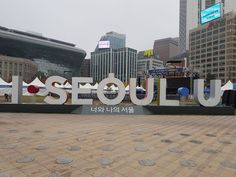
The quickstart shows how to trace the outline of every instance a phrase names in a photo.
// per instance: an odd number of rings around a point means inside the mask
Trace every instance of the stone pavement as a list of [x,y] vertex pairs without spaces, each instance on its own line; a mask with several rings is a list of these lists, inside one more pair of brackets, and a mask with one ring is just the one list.
[[232,177],[236,176],[236,117],[231,116],[219,116],[215,117],[205,116],[94,116],[72,115],[38,114],[0,114],[0,177],[108,177],[214,177]]

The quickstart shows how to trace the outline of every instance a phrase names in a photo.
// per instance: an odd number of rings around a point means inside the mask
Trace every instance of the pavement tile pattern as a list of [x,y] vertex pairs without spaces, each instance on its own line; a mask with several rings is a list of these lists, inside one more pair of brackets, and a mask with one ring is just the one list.
[[58,115],[56,114],[18,114],[6,113],[0,115],[0,177],[236,177],[236,116],[111,116]]

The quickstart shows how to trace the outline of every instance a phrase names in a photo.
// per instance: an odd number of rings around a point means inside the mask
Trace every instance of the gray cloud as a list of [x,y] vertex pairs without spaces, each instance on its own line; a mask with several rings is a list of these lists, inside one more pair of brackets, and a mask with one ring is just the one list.
[[94,50],[97,42],[102,35],[109,31],[114,31],[126,34],[127,40],[127,46],[140,50],[152,48],[153,43],[155,39],[167,37],[174,37],[178,36],[179,18],[179,0],[39,0],[0,0],[0,25],[11,28],[27,31],[33,31],[41,33],[45,36],[67,41],[76,44],[88,53]]

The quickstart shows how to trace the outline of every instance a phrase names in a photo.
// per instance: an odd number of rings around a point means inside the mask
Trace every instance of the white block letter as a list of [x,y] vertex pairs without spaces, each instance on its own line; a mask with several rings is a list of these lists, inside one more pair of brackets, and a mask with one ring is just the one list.
[[77,77],[73,77],[72,80],[72,104],[75,105],[91,105],[93,104],[93,100],[91,99],[78,99],[78,94],[91,94],[91,89],[79,88],[79,83],[93,83],[93,78],[85,77],[87,78]]
[[167,100],[166,97],[166,79],[160,79],[160,88],[159,92],[160,100],[160,106],[179,106],[179,101],[177,100]]
[[[120,79],[114,78],[114,74],[112,73],[110,73],[108,78],[101,81],[99,84],[97,92],[97,95],[99,99],[103,104],[110,105],[119,105],[117,104],[121,103],[125,96],[125,88],[124,84],[119,80]],[[118,89],[119,89],[118,96],[114,99],[109,99],[105,96],[103,92],[104,88],[107,84],[110,84],[108,83],[112,83],[116,85],[117,85]]]
[[137,105],[142,106],[148,105],[152,102],[154,94],[154,79],[152,78],[147,78],[149,79],[145,82],[147,83],[146,86],[146,94],[145,98],[140,100],[140,99],[137,98],[136,93],[136,80],[135,78],[131,78],[130,81],[130,96],[132,103]]
[[12,103],[15,104],[21,104],[22,102],[22,83],[23,81],[21,76],[13,76],[12,79]]
[[66,91],[60,88],[57,88],[53,85],[56,83],[61,84],[61,85],[65,84],[67,80],[65,78],[58,76],[53,76],[49,77],[46,81],[45,85],[48,92],[49,93],[53,93],[59,96],[59,98],[55,98],[51,96],[47,96],[44,100],[47,104],[60,104],[58,105],[64,104],[67,100],[68,96]]
[[210,83],[210,96],[208,100],[207,101],[204,97],[204,80],[202,79],[196,79],[198,80],[194,80],[194,97],[196,102],[205,107],[214,107],[218,105],[220,103],[221,99],[221,80],[211,80]]

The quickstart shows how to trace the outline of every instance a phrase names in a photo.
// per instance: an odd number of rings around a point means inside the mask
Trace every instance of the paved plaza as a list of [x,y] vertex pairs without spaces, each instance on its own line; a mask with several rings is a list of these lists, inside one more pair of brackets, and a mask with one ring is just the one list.
[[132,116],[94,116],[72,115],[38,114],[9,114],[0,114],[0,177],[198,177],[232,177],[236,176],[236,117],[232,116]]

